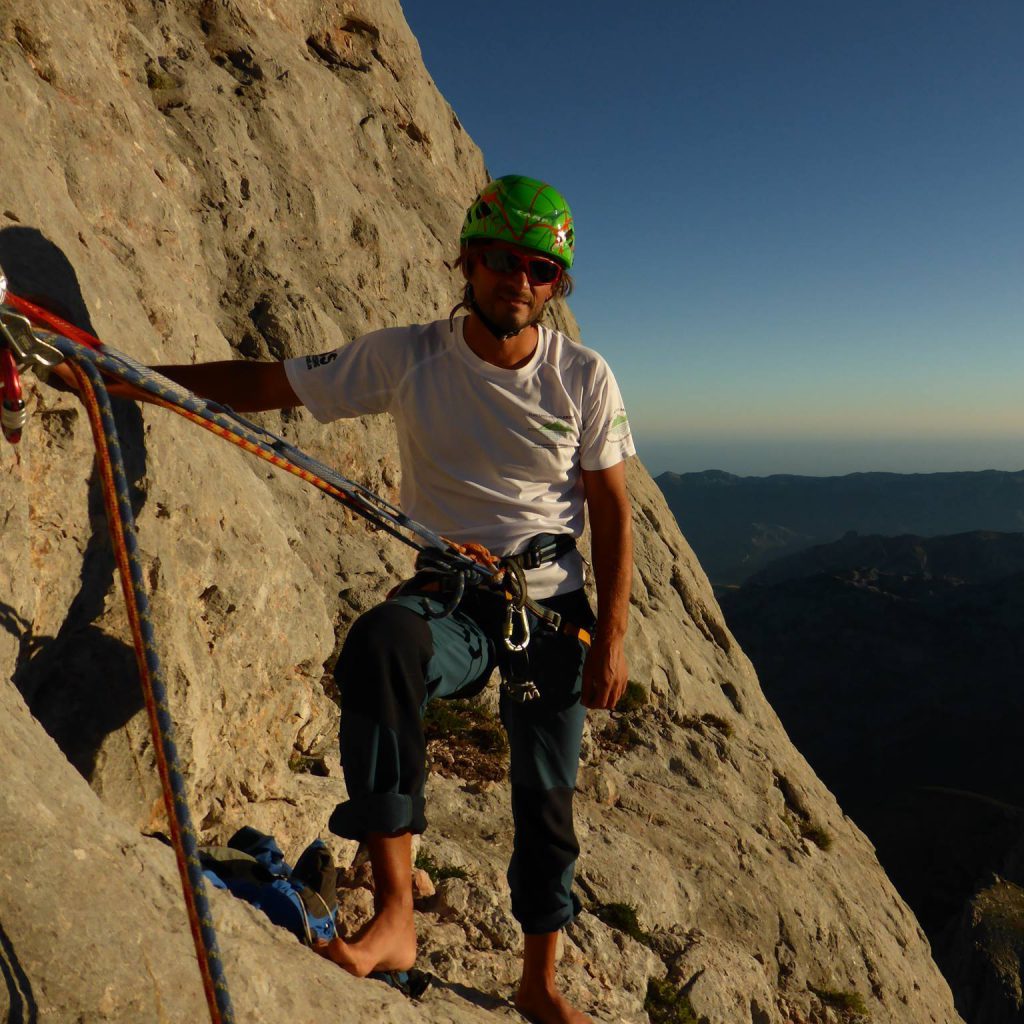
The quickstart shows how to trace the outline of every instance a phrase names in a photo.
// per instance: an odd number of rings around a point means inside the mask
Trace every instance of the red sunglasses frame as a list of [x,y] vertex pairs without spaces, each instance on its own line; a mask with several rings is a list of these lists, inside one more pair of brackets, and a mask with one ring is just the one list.
[[[481,264],[491,273],[501,275],[524,272],[529,283],[535,287],[554,286],[558,284],[564,272],[564,268],[557,261],[537,255],[527,255],[514,247],[498,241],[489,241],[487,244],[473,247],[471,251],[474,255],[480,257]],[[509,270],[497,270],[489,266],[483,258],[486,252],[499,249],[508,253],[515,258],[517,265]],[[544,281],[535,278],[533,268],[538,264],[555,267],[556,274],[553,279]]]

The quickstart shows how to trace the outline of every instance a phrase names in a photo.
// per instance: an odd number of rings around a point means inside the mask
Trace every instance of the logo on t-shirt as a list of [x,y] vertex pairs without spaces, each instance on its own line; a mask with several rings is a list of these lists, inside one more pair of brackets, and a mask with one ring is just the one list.
[[631,436],[631,432],[627,415],[623,407],[619,407],[614,413],[608,426],[607,439],[608,442],[620,442],[625,440]]
[[306,368],[310,370],[327,365],[337,358],[337,351],[316,355],[311,355],[306,357]]
[[533,425],[534,431],[542,438],[537,443],[542,447],[558,448],[578,444],[578,433],[577,428],[571,420],[552,416],[548,416],[542,419],[538,418]]

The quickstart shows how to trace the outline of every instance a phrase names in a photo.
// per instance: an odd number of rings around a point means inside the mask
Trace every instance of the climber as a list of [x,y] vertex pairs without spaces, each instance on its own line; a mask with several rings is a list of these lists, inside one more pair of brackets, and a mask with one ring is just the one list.
[[509,736],[514,842],[508,873],[513,911],[524,932],[523,969],[515,1003],[524,1015],[543,1024],[588,1021],[557,990],[554,967],[557,934],[580,910],[571,886],[579,849],[573,827],[572,802],[586,709],[612,709],[626,687],[625,639],[632,572],[631,521],[624,461],[635,453],[618,387],[603,358],[540,322],[549,301],[569,295],[574,248],[573,218],[563,196],[543,182],[510,174],[487,184],[465,213],[457,264],[464,279],[464,297],[445,321],[374,331],[334,351],[271,363],[232,361],[157,368],[165,375],[206,398],[243,412],[306,405],[320,422],[388,411],[395,419],[402,469],[401,502],[405,511],[481,562],[514,554],[532,597],[585,630],[594,622],[583,588],[585,565],[575,545],[588,510],[600,622],[589,650],[571,630],[552,631],[538,621],[512,623],[515,642],[503,643],[507,600],[483,588],[469,588],[454,612],[446,616],[445,580],[424,570],[352,625],[335,670],[341,694],[341,756],[349,798],[330,815],[331,831],[366,844],[375,881],[375,916],[352,940],[334,939],[319,951],[357,976],[412,968],[416,953],[411,881],[411,838],[424,830],[425,741],[420,717],[430,699],[479,693],[496,665],[502,671],[501,718]]

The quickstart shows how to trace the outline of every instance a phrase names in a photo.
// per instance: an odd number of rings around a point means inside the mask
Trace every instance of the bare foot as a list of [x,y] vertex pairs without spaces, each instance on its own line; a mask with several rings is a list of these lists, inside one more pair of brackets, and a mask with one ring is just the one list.
[[513,1002],[519,1012],[534,1024],[594,1024],[591,1018],[576,1009],[553,987],[528,988],[522,983]]
[[313,949],[359,978],[376,971],[408,970],[413,966],[416,956],[416,939],[411,900],[408,907],[385,906],[349,941],[338,938],[316,944]]

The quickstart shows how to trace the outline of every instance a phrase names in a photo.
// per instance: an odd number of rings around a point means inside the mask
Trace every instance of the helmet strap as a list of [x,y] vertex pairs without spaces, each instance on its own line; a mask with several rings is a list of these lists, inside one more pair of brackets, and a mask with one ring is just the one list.
[[528,327],[534,326],[540,319],[535,320],[514,331],[504,332],[481,310],[474,296],[472,286],[467,284],[465,299],[462,305],[474,313],[492,336],[499,342],[503,342],[515,336]]
[[526,325],[522,328],[509,332],[502,332],[482,311],[474,298],[469,302],[468,307],[480,320],[486,328],[499,342],[503,342],[525,330],[527,326],[532,326],[534,322]]
[[502,332],[480,308],[475,299],[471,285],[467,283],[463,299],[452,309],[449,315],[449,323],[450,329],[454,330],[454,317],[460,308],[464,308],[474,313],[492,336],[499,342],[503,342],[515,336],[528,327],[534,326],[540,322],[543,317],[539,317],[517,330],[509,332]]

